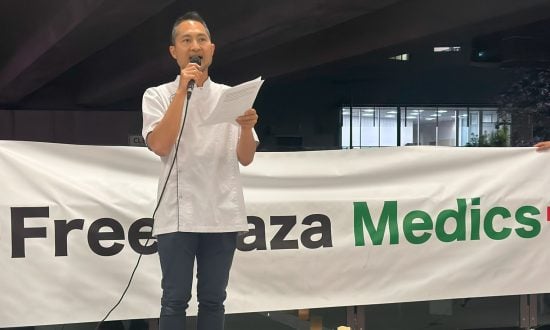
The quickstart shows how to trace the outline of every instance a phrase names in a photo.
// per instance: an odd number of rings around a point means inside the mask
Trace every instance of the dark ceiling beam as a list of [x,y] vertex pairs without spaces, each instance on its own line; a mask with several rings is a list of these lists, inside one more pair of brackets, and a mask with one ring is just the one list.
[[32,33],[21,36],[24,41],[21,41],[18,48],[4,67],[0,70],[0,100],[5,101],[17,101],[21,92],[17,89],[25,86],[14,86],[16,80],[22,76],[24,72],[34,65],[40,60],[42,56],[50,50],[68,34],[73,30],[89,15],[100,6],[103,1],[93,0],[84,0],[86,1],[60,2],[52,2],[51,6],[56,7],[55,14],[50,16],[48,22],[41,22]]
[[375,12],[400,1],[401,0],[342,0],[338,1],[330,0],[302,1],[287,0],[285,1],[271,1],[269,7],[264,6],[254,15],[243,16],[247,19],[239,20],[237,27],[234,20],[224,20],[225,25],[217,27],[214,33],[215,37],[227,41],[223,44],[219,45],[218,52],[217,64],[222,64],[257,53],[332,27],[361,16]]
[[319,33],[307,36],[278,47],[227,64],[219,68],[218,73],[223,77],[236,77],[237,81],[247,79],[257,75],[265,77],[274,77],[365,54],[430,36],[490,21],[492,26],[484,26],[483,33],[509,28],[511,23],[523,24],[550,17],[550,0],[483,0],[414,0],[400,2],[383,10],[354,19]]
[[[191,0],[184,5],[198,10],[207,18],[217,47],[213,69],[214,78],[221,77],[222,81],[235,83],[255,76],[274,77],[353,57],[446,32],[492,21],[491,27],[485,30],[504,28],[514,20],[503,19],[499,26],[499,18],[516,15],[527,21],[550,15],[549,0],[409,0],[405,1],[381,0],[374,2],[351,0],[337,2],[326,0],[296,2],[288,0],[277,2],[258,3],[247,0],[238,0],[223,10],[204,2]],[[77,70],[78,82],[77,103],[86,106],[103,106],[136,96],[149,86],[173,79],[178,69],[166,50],[170,23],[182,9],[174,4],[111,46],[87,60],[82,70]],[[315,21],[324,20],[326,15],[326,22],[315,25]],[[117,60],[122,54],[129,54],[123,59]],[[107,73],[111,70],[118,73],[114,76]]]
[[[262,2],[246,0],[236,0],[221,11],[219,5],[201,1],[189,1],[186,8],[194,8],[206,18],[213,35],[213,40],[216,45],[215,62],[222,64],[295,39],[318,31],[394,3],[399,0],[326,0],[304,1],[286,0]],[[78,104],[90,106],[106,105],[135,95],[136,91],[141,91],[153,82],[171,79],[177,74],[177,67],[168,54],[167,34],[153,35],[146,31],[165,31],[158,26],[169,26],[174,18],[174,13],[179,9],[173,6],[153,20],[135,30],[134,33],[87,63],[87,67],[93,67],[100,63],[106,63],[124,49],[134,57],[127,60],[133,63],[120,70],[121,74],[108,81],[104,81],[104,75],[97,71],[89,71],[84,75],[91,77],[81,86],[77,99]]]
[[172,72],[174,77],[177,73],[177,67],[168,50],[171,27],[171,22],[181,13],[178,9],[179,4],[174,3],[165,8],[149,20],[138,26],[117,41],[87,59],[74,68],[75,75],[72,79],[72,85],[76,86],[75,96],[77,105],[94,107],[108,105],[136,95],[149,80],[164,80],[166,72]]
[[46,24],[37,27],[35,31],[17,50],[11,60],[0,72],[0,103],[13,103],[17,102],[59,76],[73,66],[125,34],[133,28],[157,13],[175,0],[138,1],[126,0],[109,1],[99,0],[65,1]]

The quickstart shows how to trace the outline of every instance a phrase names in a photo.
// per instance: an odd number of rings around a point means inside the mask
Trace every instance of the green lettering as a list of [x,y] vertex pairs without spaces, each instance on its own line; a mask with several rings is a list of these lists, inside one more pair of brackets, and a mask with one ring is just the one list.
[[494,218],[498,215],[502,216],[503,220],[509,218],[511,215],[510,211],[503,207],[495,207],[490,209],[485,216],[484,221],[484,230],[488,237],[494,240],[501,240],[507,238],[510,234],[512,230],[508,227],[504,227],[501,231],[497,231],[494,229],[493,222]]
[[[415,210],[408,213],[405,217],[403,221],[403,229],[405,238],[412,244],[420,244],[424,243],[431,237],[431,233],[425,232],[428,230],[433,230],[433,222],[431,218],[428,213],[419,210]],[[419,230],[423,230],[424,232],[418,236],[413,233]],[[415,222],[416,219],[421,220],[421,222]]]
[[515,215],[517,222],[521,224],[526,226],[531,227],[531,230],[526,229],[525,227],[521,228],[518,228],[515,230],[518,235],[523,238],[532,238],[536,236],[540,233],[541,229],[541,225],[538,219],[526,216],[527,214],[532,216],[541,214],[539,210],[533,206],[522,206],[516,211]]
[[[464,241],[466,238],[466,199],[457,199],[458,210],[448,209],[441,211],[437,217],[435,228],[436,235],[441,242]],[[450,219],[455,219],[456,223],[456,227],[454,231],[448,234],[445,230],[445,223]]]
[[389,227],[390,239],[390,244],[399,244],[399,238],[397,222],[397,201],[385,201],[378,223],[378,228],[374,225],[368,206],[366,202],[354,202],[354,224],[355,246],[364,246],[365,242],[363,228],[363,224],[367,231],[374,246],[375,245],[381,245],[387,227]]
[[472,198],[471,221],[471,240],[479,240],[480,238],[480,210],[478,209],[474,209],[473,206],[479,206],[480,204],[480,199],[481,198],[477,197],[476,198]]

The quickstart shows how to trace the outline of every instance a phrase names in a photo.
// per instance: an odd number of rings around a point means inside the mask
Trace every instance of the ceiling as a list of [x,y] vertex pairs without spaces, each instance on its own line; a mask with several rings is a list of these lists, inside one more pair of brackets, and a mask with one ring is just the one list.
[[268,79],[289,79],[295,75],[323,73],[338,76],[339,68],[355,69],[373,54],[391,54],[411,45],[434,42],[444,43],[449,40],[465,40],[509,36],[511,32],[532,33],[550,40],[550,0],[288,0],[270,1],[236,0],[230,1],[118,0],[0,0],[0,41],[0,109],[102,109],[140,109],[139,101],[145,88],[173,79],[177,72],[177,67],[167,51],[172,22],[187,10],[196,10],[206,19],[217,49],[211,73],[218,81],[232,84],[260,75]]

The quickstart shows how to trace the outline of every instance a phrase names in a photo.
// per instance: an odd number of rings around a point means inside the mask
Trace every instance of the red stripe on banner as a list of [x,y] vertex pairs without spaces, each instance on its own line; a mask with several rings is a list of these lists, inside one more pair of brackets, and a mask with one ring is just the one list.
[[548,206],[547,209],[547,221],[549,221],[550,223],[550,206]]

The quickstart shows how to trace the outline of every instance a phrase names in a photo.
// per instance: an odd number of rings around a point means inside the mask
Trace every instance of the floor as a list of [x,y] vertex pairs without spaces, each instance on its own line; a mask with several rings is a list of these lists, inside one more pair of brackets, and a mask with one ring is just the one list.
[[[363,330],[477,330],[485,329],[504,330],[537,328],[541,330],[550,328],[541,326],[550,323],[550,295],[546,294],[535,295],[537,312],[533,320],[537,321],[530,327],[521,323],[520,312],[521,300],[520,296],[491,297],[402,303],[366,306],[349,309],[345,307],[318,309],[309,310],[309,315],[303,314],[301,318],[297,310],[258,313],[232,314],[226,316],[226,330],[336,330],[340,327],[348,325],[348,312],[359,319],[364,318],[365,326]],[[155,320],[150,321],[136,320],[130,321],[126,320],[122,322],[111,322],[102,326],[100,330],[157,330]],[[84,323],[82,324],[56,325],[36,327],[35,330],[95,330],[96,323]],[[195,317],[188,317],[188,330],[194,330],[196,326]]]

